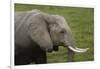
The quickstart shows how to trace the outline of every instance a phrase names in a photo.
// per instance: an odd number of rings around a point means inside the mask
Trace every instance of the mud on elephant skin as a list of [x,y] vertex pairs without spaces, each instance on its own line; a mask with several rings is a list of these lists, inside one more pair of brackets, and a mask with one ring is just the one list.
[[37,64],[47,63],[47,59],[46,52],[52,52],[53,50],[58,51],[58,47],[60,46],[64,46],[67,50],[68,48],[68,60],[69,62],[73,61],[74,53],[77,52],[85,52],[89,49],[88,48],[84,49],[82,49],[75,47],[75,44],[73,36],[69,26],[68,26],[67,22],[64,18],[63,16],[55,15],[50,15],[48,14],[35,9],[35,10],[24,12],[15,12],[15,65],[22,65],[29,64],[34,61]]

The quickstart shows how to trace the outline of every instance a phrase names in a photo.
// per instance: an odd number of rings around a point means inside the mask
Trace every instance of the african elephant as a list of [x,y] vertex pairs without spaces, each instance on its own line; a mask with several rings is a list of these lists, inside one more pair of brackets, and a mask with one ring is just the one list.
[[31,10],[33,11],[21,12],[15,12],[15,19],[14,17],[15,23],[15,65],[22,65],[29,64],[34,61],[36,64],[40,64],[47,63],[47,59],[46,52],[58,51],[58,47],[60,46],[64,46],[67,50],[68,48],[68,60],[69,62],[73,61],[74,53],[77,52],[85,52],[89,49],[88,48],[84,49],[82,49],[75,47],[75,41],[73,37],[72,33],[69,26],[68,26],[67,22],[64,18],[63,16],[57,15],[52,15],[42,12],[38,10]]

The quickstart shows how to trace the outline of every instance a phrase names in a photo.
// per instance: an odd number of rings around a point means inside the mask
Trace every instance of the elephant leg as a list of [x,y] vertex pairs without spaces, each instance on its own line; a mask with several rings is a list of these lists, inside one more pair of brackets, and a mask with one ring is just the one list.
[[74,60],[74,54],[75,54],[72,50],[68,49],[68,62],[73,62]]
[[26,51],[25,52],[17,54],[15,57],[15,65],[25,65],[29,64],[34,61],[33,57],[31,56],[33,55],[32,52]]
[[15,52],[15,58],[14,56],[15,60],[15,65],[25,65],[29,64],[34,61],[34,56],[33,58],[34,54],[34,51],[32,47],[28,47],[26,48],[16,45]]
[[28,57],[30,56],[24,55],[23,54],[21,55],[15,56],[15,65],[24,65],[31,64],[29,63],[33,61],[32,58]]
[[47,56],[45,51],[38,47],[39,48],[35,48],[34,56],[34,60],[35,64],[43,64],[47,63]]
[[34,62],[35,60],[35,64],[43,64],[47,63],[47,59],[46,52],[44,51],[40,51],[42,52],[38,53],[38,55],[36,55]]

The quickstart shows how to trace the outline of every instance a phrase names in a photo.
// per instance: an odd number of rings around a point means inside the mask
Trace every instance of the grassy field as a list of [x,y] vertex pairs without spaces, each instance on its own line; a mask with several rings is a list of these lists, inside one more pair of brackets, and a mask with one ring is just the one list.
[[[38,9],[44,12],[51,14],[56,14],[64,16],[65,18],[69,23],[68,23],[71,28],[76,41],[76,46],[82,48],[88,48],[86,47],[91,48],[85,53],[76,53],[75,56],[74,60],[77,62],[78,61],[90,61],[94,60],[94,9],[92,8],[83,8],[79,7],[81,8],[69,7],[65,7],[49,6],[34,5],[20,4],[15,4],[15,11],[28,11],[34,9]],[[48,57],[48,62],[51,63],[57,63],[66,62],[67,60],[67,50],[65,48],[61,47],[58,49],[61,49],[57,52],[49,53],[47,53]]]

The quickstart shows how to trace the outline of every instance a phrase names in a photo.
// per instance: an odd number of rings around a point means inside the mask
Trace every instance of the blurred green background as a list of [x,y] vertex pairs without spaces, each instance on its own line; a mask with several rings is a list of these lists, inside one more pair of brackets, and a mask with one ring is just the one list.
[[[74,57],[75,62],[84,61],[93,61],[94,59],[94,10],[93,8],[89,8],[75,7],[69,7],[53,6],[46,6],[40,5],[20,4],[15,4],[15,11],[29,11],[33,9],[38,9],[46,13],[51,14],[57,14],[65,17],[65,18],[68,22],[69,26],[70,26],[72,31],[75,38],[76,44],[77,47],[84,48],[88,48],[86,47],[90,48],[87,52],[83,53],[76,53],[75,55],[75,59]],[[59,51],[58,52],[48,53],[47,54],[48,59],[48,63],[63,63],[67,61],[67,49],[63,48],[64,47],[59,47]]]

